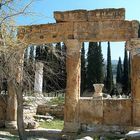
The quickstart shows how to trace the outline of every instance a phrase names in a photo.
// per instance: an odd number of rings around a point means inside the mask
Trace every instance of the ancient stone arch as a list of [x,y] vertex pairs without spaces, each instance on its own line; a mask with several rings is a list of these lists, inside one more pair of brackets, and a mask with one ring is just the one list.
[[[88,10],[78,10],[62,12],[54,12],[54,16],[56,20],[56,23],[48,24],[36,25],[24,26],[20,26],[18,32],[18,38],[22,41],[27,44],[40,44],[60,42],[65,42],[67,49],[67,58],[66,62],[67,76],[67,84],[65,101],[64,124],[64,130],[68,132],[76,132],[80,128],[89,124],[91,124],[95,127],[103,130],[107,128],[112,129],[112,126],[119,129],[123,128],[127,129],[131,127],[140,126],[140,76],[140,54],[139,56],[140,41],[138,38],[138,31],[139,25],[137,21],[129,21],[125,20],[125,9],[105,9],[86,11]],[[100,41],[127,41],[127,49],[131,52],[132,72],[132,99],[108,100],[96,100],[90,99],[80,98],[80,53],[82,42],[86,41],[91,41],[95,42]]]

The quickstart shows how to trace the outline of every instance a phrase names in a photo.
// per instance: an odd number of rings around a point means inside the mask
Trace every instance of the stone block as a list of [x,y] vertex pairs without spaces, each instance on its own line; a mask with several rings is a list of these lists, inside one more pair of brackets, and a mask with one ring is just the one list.
[[111,8],[109,9],[100,9],[88,11],[88,21],[92,21],[103,20],[124,20],[125,18],[125,9],[123,8],[117,9]]
[[42,44],[49,43],[62,42],[62,39],[64,42],[64,40],[69,38],[73,38],[73,23],[71,22],[65,22],[67,23],[47,24],[38,25],[24,26],[19,26],[18,31],[18,37],[20,40],[25,42],[29,44]]
[[74,25],[74,38],[79,40],[82,41],[91,41],[95,42],[100,41],[127,41],[132,38],[135,38],[139,35],[135,33],[136,28],[132,26],[132,22],[131,21],[115,20],[110,20],[108,21],[103,21],[85,22],[75,22]]
[[79,119],[81,123],[89,123],[98,124],[102,124],[103,120],[103,100],[86,99],[80,99],[80,106],[79,104],[80,108]]
[[62,22],[71,21],[69,22],[74,21],[87,21],[87,17],[88,19],[87,14],[87,10],[75,10],[71,11],[64,11],[66,12],[56,11],[54,13],[54,17],[57,22]]
[[117,9],[111,8],[109,9],[100,9],[88,11],[86,10],[79,10],[63,11],[65,12],[58,11],[54,12],[54,17],[57,23],[58,22],[68,22],[85,21],[89,21],[106,20],[124,20],[125,18],[125,9],[123,8]]
[[129,132],[125,135],[125,138],[128,140],[140,140],[140,131],[131,131]]
[[131,125],[132,118],[131,117],[132,112],[131,109],[131,99],[107,99],[109,100],[104,100],[104,121],[103,123],[107,125],[122,125],[127,126]]

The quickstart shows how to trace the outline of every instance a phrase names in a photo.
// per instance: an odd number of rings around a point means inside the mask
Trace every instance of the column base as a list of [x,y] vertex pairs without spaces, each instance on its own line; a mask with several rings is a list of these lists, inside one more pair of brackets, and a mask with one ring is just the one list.
[[64,125],[63,131],[66,132],[74,133],[78,132],[80,128],[80,124],[76,122],[65,122]]
[[9,129],[17,129],[17,122],[15,121],[5,121],[5,127]]

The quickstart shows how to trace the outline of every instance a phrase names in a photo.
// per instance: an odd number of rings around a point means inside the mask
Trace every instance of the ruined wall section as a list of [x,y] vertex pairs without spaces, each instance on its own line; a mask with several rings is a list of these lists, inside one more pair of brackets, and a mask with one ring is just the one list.
[[132,115],[131,104],[132,106],[131,99],[111,99],[97,100],[91,99],[87,99],[81,98],[80,101],[80,109],[79,113],[80,123],[83,124],[88,124],[101,125],[99,124],[106,125],[110,125],[127,126],[131,126],[132,124],[132,119],[133,119],[131,115]]

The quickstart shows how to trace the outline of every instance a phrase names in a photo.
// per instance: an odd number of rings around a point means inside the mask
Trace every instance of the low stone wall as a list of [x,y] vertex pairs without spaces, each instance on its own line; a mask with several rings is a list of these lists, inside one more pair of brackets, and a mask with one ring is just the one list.
[[63,118],[64,116],[64,105],[38,105],[37,110],[37,114],[41,115],[45,115],[49,114],[58,118]]
[[127,126],[131,126],[132,118],[131,116],[132,112],[131,103],[131,99],[111,99],[95,100],[92,98],[81,98],[79,104],[80,109],[79,118],[80,123],[83,124],[106,125],[112,125]]

